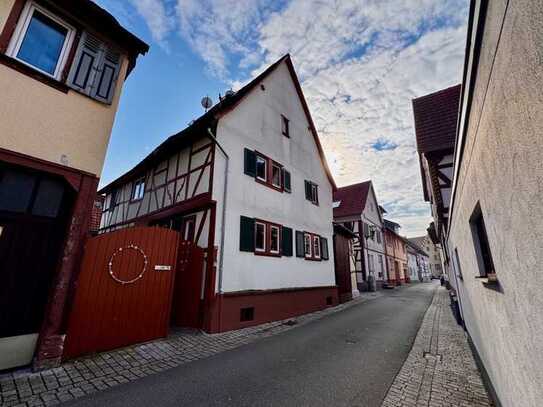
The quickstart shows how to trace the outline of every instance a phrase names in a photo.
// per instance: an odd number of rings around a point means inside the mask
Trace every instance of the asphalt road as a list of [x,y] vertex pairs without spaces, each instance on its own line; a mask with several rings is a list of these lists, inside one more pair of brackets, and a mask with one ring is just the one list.
[[384,296],[355,306],[280,334],[204,359],[196,361],[79,399],[67,404],[73,406],[141,406],[150,407],[173,406],[341,406],[380,406],[385,394],[408,354],[436,287],[435,283],[426,283],[384,292]]

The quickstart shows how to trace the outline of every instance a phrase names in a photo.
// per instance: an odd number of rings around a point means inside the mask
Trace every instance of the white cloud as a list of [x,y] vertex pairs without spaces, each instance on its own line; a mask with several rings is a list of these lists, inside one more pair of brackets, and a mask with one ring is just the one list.
[[255,47],[261,22],[271,10],[264,0],[177,0],[176,10],[180,26],[180,34],[190,45],[206,62],[211,73],[223,79],[227,77],[230,60],[234,58],[248,58],[241,63],[254,65],[256,61],[261,62],[262,58],[254,58],[251,50]]
[[[247,69],[252,76],[286,53],[291,54],[336,181],[340,186],[372,178],[379,199],[387,208],[389,218],[403,224],[402,232],[409,235],[424,233],[430,219],[428,206],[423,200],[418,161],[415,144],[411,102],[413,98],[460,82],[465,42],[465,29],[468,0],[366,0],[362,1],[318,0],[267,1],[263,0],[176,0],[180,34],[204,60],[213,74],[237,86],[248,79]],[[371,146],[378,141],[395,145],[393,149],[378,151]]]
[[168,34],[175,28],[175,19],[167,9],[165,3],[160,0],[129,0],[145,21],[151,33],[154,40],[164,46],[166,46],[165,39]]

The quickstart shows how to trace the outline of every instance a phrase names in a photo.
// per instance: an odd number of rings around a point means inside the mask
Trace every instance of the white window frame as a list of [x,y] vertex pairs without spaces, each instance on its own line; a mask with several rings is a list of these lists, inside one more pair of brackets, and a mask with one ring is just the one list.
[[[280,188],[282,187],[282,183],[281,180],[282,176],[281,172],[282,172],[282,166],[274,162],[272,162],[271,165],[271,184],[275,187]],[[277,185],[274,181],[274,176],[273,171],[275,167],[278,171],[279,181]]]
[[[134,185],[131,200],[134,201],[138,200],[143,199],[145,192],[145,178],[143,177],[138,179],[134,181]],[[140,193],[141,191],[141,195],[140,197]]]
[[[11,39],[6,54],[23,64],[30,67],[35,70],[55,79],[60,81],[62,73],[67,61],[76,33],[76,29],[61,19],[42,7],[30,1],[25,5]],[[35,66],[17,57],[17,55],[20,49],[33,15],[35,11],[38,11],[68,30],[66,37],[53,74],[42,70]]]
[[[261,222],[255,221],[255,238],[254,236],[255,242],[255,252],[263,253],[266,252],[267,231],[267,226],[265,223]],[[263,227],[263,248],[258,248],[257,245],[257,241],[258,227],[259,225]]]
[[320,236],[314,235],[313,237],[312,235],[312,240],[313,248],[314,258],[320,260],[321,258]]
[[[264,157],[261,156],[257,154],[256,157],[256,178],[264,182],[267,182],[268,166],[268,160]],[[260,177],[258,174],[258,163],[260,159],[264,164],[264,178]]]
[[[304,233],[304,254],[305,258],[312,258],[312,252],[313,252],[312,248],[313,242],[311,236],[312,235],[308,233]],[[308,248],[306,247],[309,247],[309,251],[305,250]],[[306,244],[309,242],[309,245]]]
[[[280,238],[280,227],[275,225],[269,225],[270,231],[270,240],[269,238],[270,245],[269,252],[273,254],[279,254],[280,252],[280,247],[281,243]],[[274,229],[277,230],[277,250],[273,250],[272,241],[272,232]]]

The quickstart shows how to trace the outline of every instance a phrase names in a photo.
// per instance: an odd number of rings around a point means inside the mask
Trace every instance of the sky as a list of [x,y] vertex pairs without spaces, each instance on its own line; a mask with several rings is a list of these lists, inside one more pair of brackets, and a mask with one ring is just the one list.
[[150,52],[140,60],[125,84],[102,175],[102,186],[132,167],[169,136],[179,131],[204,112],[199,101],[208,94],[216,103],[219,94],[231,88],[236,90],[286,53],[290,53],[335,180],[339,187],[371,179],[380,204],[387,209],[387,218],[402,224],[401,234],[409,236],[424,235],[431,219],[429,204],[424,202],[415,139],[411,99],[460,83],[465,50],[468,0],[130,0],[94,0],[117,18],[120,23],[150,45]]

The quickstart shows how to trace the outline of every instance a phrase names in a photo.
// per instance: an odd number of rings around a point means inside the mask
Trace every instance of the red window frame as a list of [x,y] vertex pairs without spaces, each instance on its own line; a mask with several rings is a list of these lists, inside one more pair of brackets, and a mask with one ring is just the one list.
[[[255,219],[255,247],[254,254],[257,255],[275,257],[282,257],[282,225],[260,219]],[[257,224],[264,225],[264,250],[260,249],[257,249],[256,243],[257,229]],[[271,251],[271,234],[272,228],[277,228],[278,232],[278,251]]]
[[[308,232],[304,232],[304,258],[307,260],[318,261],[322,261],[321,242],[321,236],[313,233]],[[306,238],[309,238],[310,250],[307,254],[306,247]],[[316,254],[315,248],[315,244],[318,240],[318,257]]]
[[[259,158],[265,161],[266,167],[266,178],[265,180],[261,178],[255,173],[255,178],[256,182],[271,188],[280,192],[284,192],[283,165],[275,161],[263,154],[255,150],[257,162]],[[273,180],[273,167],[279,168],[279,185],[274,185]]]

